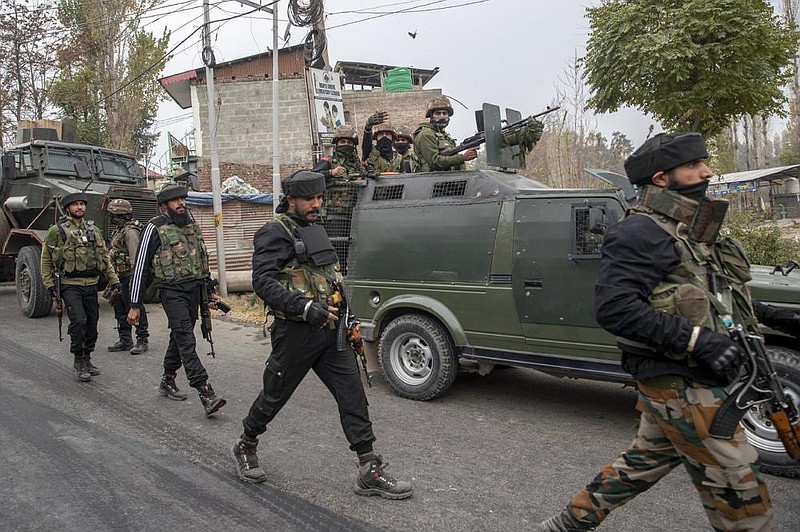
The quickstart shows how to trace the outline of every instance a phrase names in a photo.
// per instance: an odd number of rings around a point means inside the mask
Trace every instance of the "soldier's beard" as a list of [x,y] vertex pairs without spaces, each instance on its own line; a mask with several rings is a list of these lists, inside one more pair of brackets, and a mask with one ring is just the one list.
[[170,218],[174,224],[181,227],[186,226],[192,223],[192,217],[187,207],[182,213],[176,211],[168,208],[168,213]]
[[74,219],[80,220],[81,219],[85,216],[85,211],[69,211],[69,215]]

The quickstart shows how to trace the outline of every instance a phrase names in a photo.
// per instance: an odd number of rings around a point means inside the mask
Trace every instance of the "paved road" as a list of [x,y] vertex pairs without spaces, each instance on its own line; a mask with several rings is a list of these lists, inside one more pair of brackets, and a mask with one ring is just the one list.
[[[256,486],[239,483],[225,455],[241,430],[240,421],[258,390],[269,345],[258,328],[215,320],[216,359],[204,358],[213,385],[229,402],[217,416],[207,420],[194,393],[184,402],[169,401],[157,394],[166,335],[164,312],[153,306],[151,352],[138,357],[99,349],[92,360],[104,373],[86,385],[75,381],[66,344],[57,341],[55,316],[32,320],[21,317],[12,287],[0,285],[0,475],[2,530],[151,530],[175,527],[180,530],[329,530],[472,531],[524,530],[563,507],[570,495],[635,435],[634,390],[610,384],[558,379],[526,370],[508,369],[483,377],[463,373],[444,397],[426,404],[397,398],[379,377],[367,392],[380,453],[391,462],[390,471],[415,483],[415,496],[403,502],[359,497],[351,493],[356,467],[340,427],[334,402],[316,376],[309,376],[261,440],[260,455],[270,482]],[[710,530],[686,474],[681,469],[608,519],[603,529],[622,532]],[[781,531],[795,531],[800,520],[800,481],[767,476]],[[112,344],[116,336],[111,308],[102,304],[99,346]],[[179,374],[178,385],[187,389],[185,377]]]

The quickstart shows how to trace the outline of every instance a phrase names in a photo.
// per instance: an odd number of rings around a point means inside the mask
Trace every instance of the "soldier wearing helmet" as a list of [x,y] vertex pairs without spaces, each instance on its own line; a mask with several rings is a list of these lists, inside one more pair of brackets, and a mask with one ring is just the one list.
[[[98,285],[101,274],[105,276],[109,286],[119,288],[119,280],[111,263],[102,232],[92,222],[84,219],[88,197],[82,192],[75,192],[62,197],[61,204],[66,217],[50,227],[44,238],[41,259],[41,274],[44,287],[50,291],[52,297],[62,299],[70,321],[68,331],[70,338],[70,350],[74,358],[73,368],[79,381],[87,382],[100,373],[99,369],[91,363],[91,358],[98,336],[97,324],[99,316]],[[56,295],[55,280],[57,274],[60,280],[61,293]]]
[[141,307],[139,323],[136,327],[136,346],[132,340],[132,328],[127,319],[127,315],[130,309],[130,285],[132,266],[135,261],[143,224],[133,216],[132,205],[128,200],[117,198],[110,201],[107,209],[109,213],[109,220],[115,229],[110,241],[109,249],[111,256],[111,261],[120,280],[121,290],[118,296],[110,299],[114,310],[119,338],[117,342],[107,348],[109,352],[129,351],[134,355],[141,354],[149,350],[149,336],[147,316],[144,306]]
[[413,149],[413,136],[411,131],[406,126],[398,126],[395,131],[396,135],[394,143],[394,149],[400,157],[400,173],[409,173],[418,172],[420,167],[419,161]]
[[[209,382],[206,370],[197,354],[194,330],[204,292],[211,283],[208,255],[199,225],[195,221],[186,204],[188,193],[186,186],[168,182],[156,195],[162,214],[152,219],[144,228],[131,277],[130,308],[127,318],[131,325],[138,325],[141,317],[143,291],[153,280],[158,288],[170,331],[169,344],[164,357],[162,378],[159,387],[159,393],[167,398],[180,401],[188,397],[176,387],[176,372],[183,366],[190,386],[197,390],[206,416],[211,416],[227,403],[224,399],[217,395]],[[209,292],[209,307],[214,308],[218,296]]]
[[[362,153],[366,166],[379,173],[400,171],[400,155],[394,152],[394,142],[396,138],[396,132],[391,123],[386,120],[388,113],[376,113],[368,119],[364,132],[364,139],[362,143]],[[369,124],[377,122],[373,127]],[[373,147],[373,137],[375,141]]]
[[466,168],[464,163],[477,158],[477,150],[473,147],[461,153],[450,156],[441,155],[442,150],[455,147],[456,143],[445,130],[453,113],[453,108],[448,98],[444,96],[438,96],[429,102],[426,112],[426,117],[430,120],[420,124],[414,134],[414,150],[420,162],[420,171],[426,172],[431,171],[463,170]]
[[352,127],[345,125],[337,128],[332,139],[334,149],[332,154],[321,159],[313,169],[313,171],[323,174],[327,181],[334,179],[348,180],[357,178],[363,174],[363,167],[357,152],[358,137],[355,131]]

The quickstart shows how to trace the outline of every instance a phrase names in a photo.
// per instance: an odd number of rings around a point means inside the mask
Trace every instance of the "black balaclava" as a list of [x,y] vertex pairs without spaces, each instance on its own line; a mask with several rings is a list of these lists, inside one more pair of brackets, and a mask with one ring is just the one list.
[[352,159],[356,157],[355,153],[355,147],[351,145],[347,145],[339,146],[338,145],[335,147],[335,151],[339,159]]
[[394,149],[400,154],[405,154],[410,148],[410,144],[404,139],[400,139],[394,143]]
[[380,154],[384,159],[389,160],[392,158],[393,152],[393,140],[389,137],[383,137],[377,141],[376,145]]
[[450,119],[449,116],[442,118],[435,118],[431,117],[430,122],[437,131],[440,131],[446,128],[449,124]]
[[676,185],[672,183],[672,179],[669,177],[668,189],[673,191],[695,201],[700,201],[706,194],[709,184],[709,180],[704,180],[700,183],[688,185]]

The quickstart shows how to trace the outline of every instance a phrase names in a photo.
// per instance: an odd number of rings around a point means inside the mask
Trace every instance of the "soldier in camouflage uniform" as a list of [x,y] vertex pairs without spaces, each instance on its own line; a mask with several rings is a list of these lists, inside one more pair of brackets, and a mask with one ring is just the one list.
[[717,236],[727,208],[727,202],[705,198],[710,172],[704,161],[708,155],[703,137],[699,133],[659,134],[645,142],[624,164],[630,181],[641,189],[639,200],[622,221],[608,229],[604,239],[601,266],[596,285],[596,317],[601,326],[617,336],[624,368],[636,379],[639,393],[637,408],[641,414],[638,433],[629,449],[607,464],[588,486],[577,494],[563,512],[539,524],[536,531],[578,531],[594,529],[612,511],[648,489],[682,463],[696,488],[713,529],[719,531],[766,531],[774,529],[771,502],[756,465],[757,454],[739,427],[731,441],[709,436],[708,428],[727,395],[726,388],[738,374],[744,353],[726,332],[730,323],[742,324],[755,333],[760,322],[800,337],[800,314],[752,301],[745,283],[750,280],[750,265],[738,242]]
[[[67,194],[60,203],[66,212],[65,219],[51,226],[45,236],[41,258],[41,274],[44,287],[49,290],[53,298],[61,296],[70,321],[68,329],[70,340],[70,350],[74,357],[74,368],[79,381],[87,382],[100,373],[99,369],[91,363],[91,354],[94,349],[98,335],[97,326],[99,314],[98,285],[100,274],[104,275],[109,286],[115,289],[120,289],[119,280],[111,263],[102,233],[92,222],[83,220],[88,199],[83,192]],[[61,294],[55,294],[55,271],[60,273]]]
[[[208,380],[208,375],[196,351],[196,341],[194,330],[203,296],[203,291],[211,284],[207,251],[200,229],[186,206],[187,190],[185,186],[167,183],[156,196],[162,210],[162,214],[152,219],[143,230],[131,280],[130,296],[131,300],[128,321],[131,325],[139,324],[144,288],[148,286],[152,277],[158,288],[170,331],[169,344],[165,354],[163,366],[164,371],[158,391],[161,395],[174,400],[184,400],[188,397],[177,388],[175,380],[178,369],[183,366],[191,387],[196,388],[206,416],[211,416],[227,403],[217,395]],[[211,300],[219,299],[214,293],[208,293]],[[208,307],[215,308],[212,300]]]
[[333,180],[348,180],[357,179],[363,176],[364,169],[356,149],[358,138],[354,129],[348,125],[337,128],[332,139],[334,149],[332,154],[321,159],[312,171],[324,174],[327,183]]
[[341,279],[337,256],[324,228],[316,223],[321,209],[325,180],[321,174],[309,171],[299,171],[283,181],[284,200],[276,210],[276,216],[259,230],[254,237],[253,288],[275,318],[270,328],[272,351],[266,363],[262,388],[243,423],[244,432],[230,451],[240,480],[253,483],[264,482],[266,475],[259,465],[257,455],[258,438],[286,403],[309,371],[313,370],[331,392],[337,403],[344,432],[360,464],[354,492],[362,496],[376,495],[392,499],[404,499],[412,495],[412,486],[407,482],[398,481],[387,474],[380,456],[373,452],[374,437],[365,394],[354,354],[349,347],[340,351],[336,349],[337,322],[346,316],[338,316],[336,307],[329,304],[335,290],[334,283]]
[[420,171],[420,164],[417,156],[413,149],[413,136],[410,130],[404,126],[399,126],[395,129],[396,137],[394,144],[394,149],[400,157],[399,171],[402,173],[414,173]]
[[383,173],[400,172],[401,155],[394,151],[394,144],[396,137],[396,133],[392,125],[384,120],[381,124],[374,127],[374,135],[375,143],[374,150],[372,143],[373,135],[373,131],[365,131],[364,138],[362,145],[363,158],[367,167],[379,173]]
[[119,337],[118,341],[107,348],[109,352],[128,351],[134,355],[141,354],[149,350],[149,337],[147,316],[144,306],[141,307],[139,322],[136,328],[136,346],[132,341],[132,328],[127,319],[127,315],[130,309],[130,280],[132,265],[135,260],[140,237],[143,226],[139,220],[133,218],[133,211],[130,202],[124,199],[113,199],[107,209],[110,215],[110,221],[115,227],[110,243],[111,260],[121,284],[121,292],[112,299]]
[[420,172],[456,170],[464,170],[466,161],[474,160],[477,156],[477,150],[473,148],[468,149],[461,153],[449,156],[440,155],[442,150],[455,147],[456,143],[445,130],[453,113],[453,108],[448,98],[440,95],[429,102],[425,116],[430,120],[420,124],[414,134],[413,144],[415,152],[420,163]]

